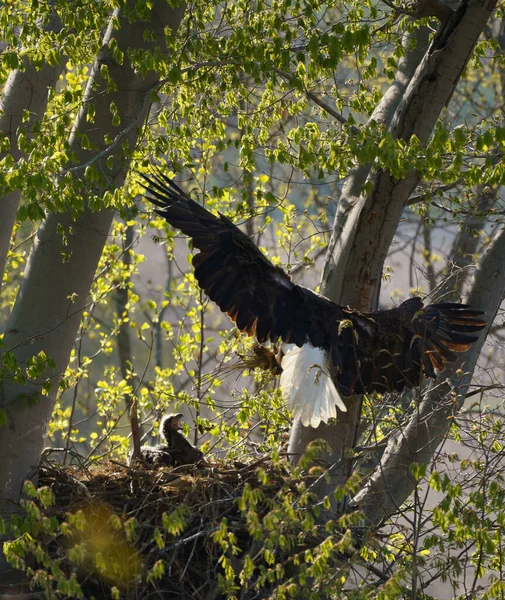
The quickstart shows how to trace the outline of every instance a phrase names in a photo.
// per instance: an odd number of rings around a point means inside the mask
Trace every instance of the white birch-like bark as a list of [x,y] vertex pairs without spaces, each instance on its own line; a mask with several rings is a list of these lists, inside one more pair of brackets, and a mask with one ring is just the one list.
[[[4,382],[1,390],[0,407],[6,408],[8,423],[2,427],[0,438],[0,514],[5,515],[17,510],[23,482],[37,466],[59,381],[65,370],[94,275],[113,217],[111,210],[93,212],[87,207],[74,221],[70,213],[49,215],[38,231],[18,296],[4,338],[5,347],[13,352],[21,365],[41,351],[56,362],[52,373],[53,385],[50,396],[40,396],[40,381],[23,384]],[[131,23],[118,13],[120,28],[114,31],[112,23],[104,37],[104,45],[97,58],[88,84],[83,107],[76,121],[71,139],[71,145],[77,157],[77,166],[71,166],[79,176],[81,167],[93,162],[104,176],[105,184],[96,184],[95,194],[123,185],[130,154],[136,143],[149,108],[151,92],[159,80],[159,75],[154,72],[142,75],[133,70],[127,58],[129,48],[153,49],[163,44],[167,25],[173,32],[178,28],[185,7],[172,8],[165,0],[155,0],[150,22]],[[107,45],[113,35],[124,54],[124,60],[121,65],[115,61]],[[118,90],[112,92],[100,74],[101,64],[106,64]],[[80,134],[85,134],[92,144],[93,151],[80,148]],[[116,104],[120,120],[119,126],[112,123],[111,102]],[[94,105],[95,115],[93,122],[87,120],[87,106]],[[67,241],[62,240],[61,228],[67,232]],[[153,32],[155,36],[144,36],[146,28]],[[112,156],[113,165],[106,159]],[[114,141],[109,145],[104,138]],[[63,261],[63,253],[69,257]]]
[[[366,310],[375,308],[378,300],[383,264],[399,223],[403,208],[419,181],[419,175],[411,171],[403,180],[397,180],[386,170],[369,171],[367,167],[361,167],[349,177],[340,200],[323,274],[321,293],[339,304]],[[448,103],[477,42],[495,7],[495,0],[479,0],[473,3],[465,0],[440,26],[438,31],[420,63],[411,77],[408,85],[397,106],[389,130],[394,137],[409,140],[413,134],[426,145],[443,108]],[[338,485],[344,484],[350,472],[351,461],[345,457],[354,444],[360,417],[360,401],[352,398],[348,400],[348,413],[340,414],[335,425],[321,425],[318,429],[303,428],[300,423],[294,423],[289,446],[290,452],[300,456],[311,441],[322,438],[330,445],[331,451],[325,458],[332,467],[329,479],[321,484],[316,491],[321,494],[330,493]],[[360,195],[367,176],[373,187],[368,195]]]
[[[22,126],[29,138],[34,121],[41,120],[46,110],[48,99],[48,90],[54,88],[64,67],[63,59],[56,65],[44,64],[41,69],[37,69],[32,63],[25,59],[23,69],[12,71],[9,75],[4,88],[0,102],[0,132],[10,140],[10,153],[16,162],[25,155],[18,147],[18,128]],[[20,191],[13,191],[0,199],[0,287],[1,287],[6,260],[20,199]],[[61,28],[61,21],[57,15],[53,14],[48,23],[43,27],[47,31],[58,32]],[[23,114],[27,109],[30,113],[29,121],[22,122]],[[6,155],[0,154],[0,160]]]
[[[365,196],[359,194],[362,188],[354,189],[352,197],[342,196],[335,222],[322,280],[322,293],[339,304],[349,304],[369,311],[377,301],[383,264],[400,219],[403,207],[421,177],[413,171],[400,181],[384,170],[378,170],[371,178],[373,186],[371,193]],[[477,42],[496,4],[495,0],[481,2],[464,2],[441,26],[410,82],[395,112],[390,129],[394,138],[409,140],[415,134],[422,144],[427,143],[443,108],[448,103]]]

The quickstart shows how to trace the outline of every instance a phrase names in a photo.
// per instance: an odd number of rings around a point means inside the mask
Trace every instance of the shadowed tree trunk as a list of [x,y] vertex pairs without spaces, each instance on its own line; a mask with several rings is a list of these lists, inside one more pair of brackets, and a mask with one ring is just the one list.
[[[10,140],[10,154],[16,162],[25,155],[18,146],[18,128],[23,127],[25,134],[29,137],[34,122],[43,118],[46,109],[48,100],[48,90],[54,88],[64,67],[63,59],[56,65],[46,64],[39,70],[25,58],[23,70],[18,69],[10,73],[4,88],[0,102],[0,132]],[[0,201],[0,287],[1,287],[6,260],[20,198],[20,192],[16,190],[4,196]],[[61,28],[61,21],[57,15],[53,15],[45,29],[47,31],[58,32]],[[29,120],[23,123],[23,118],[25,111],[29,111],[30,115]]]
[[[428,464],[447,432],[452,420],[450,416],[457,412],[461,407],[485,338],[505,294],[505,228],[502,227],[479,264],[467,300],[473,306],[485,308],[488,325],[476,343],[443,373],[430,387],[421,402],[419,408],[406,427],[389,440],[380,464],[365,487],[354,497],[353,504],[360,508],[371,524],[377,525],[397,511],[399,506],[407,499],[414,489],[416,482],[409,474],[409,467],[413,462]],[[460,368],[464,373],[463,377],[455,374]]]
[[[387,170],[374,168],[370,165],[362,165],[349,175],[344,185],[328,250],[321,286],[321,293],[341,305],[347,304],[362,310],[374,310],[378,301],[383,264],[397,228],[405,205],[420,179],[420,175],[412,171],[399,181]],[[388,123],[391,113],[395,112],[388,129],[393,138],[409,141],[414,134],[423,145],[427,143],[443,108],[448,103],[468,61],[475,45],[493,11],[496,2],[479,1],[474,3],[464,2],[445,18],[418,65],[413,56],[408,54],[404,62],[397,80],[408,78],[408,85],[399,85],[400,93],[387,93],[374,113],[375,117],[385,115],[383,122]],[[343,485],[349,476],[351,461],[347,456],[355,441],[360,419],[360,401],[351,397],[347,401],[348,413],[339,413],[335,425],[322,425],[316,429],[305,428],[298,422],[294,424],[290,440],[290,452],[300,455],[311,441],[321,438],[328,442],[331,452],[325,458],[332,467],[329,480],[320,482],[317,491],[322,495],[332,492],[336,486]],[[362,189],[366,181],[372,189],[364,196]]]
[[[23,382],[5,381],[1,389],[0,408],[4,409],[7,419],[0,436],[0,480],[1,484],[0,515],[5,516],[18,511],[23,481],[32,474],[38,463],[60,379],[65,371],[96,269],[113,217],[112,210],[93,211],[87,206],[74,220],[71,212],[49,215],[39,229],[26,268],[20,291],[8,323],[4,344],[23,369],[31,357],[42,352],[54,362],[54,368],[35,380]],[[76,120],[70,142],[76,161],[69,171],[81,177],[87,165],[94,165],[101,176],[92,189],[86,188],[85,195],[102,195],[106,189],[115,189],[123,184],[129,163],[129,157],[137,141],[150,105],[151,93],[159,81],[158,73],[141,74],[133,69],[127,57],[127,50],[133,48],[152,50],[164,43],[166,26],[176,31],[185,7],[171,8],[165,0],[155,0],[150,22],[130,22],[117,11],[103,39],[103,46],[92,69],[82,108]],[[108,45],[113,36],[125,56],[121,65],[116,62]],[[48,375],[53,381],[48,395],[42,395],[42,382]],[[115,90],[100,74],[102,65],[107,65],[109,77],[115,84]],[[89,106],[94,108],[95,119],[87,119]],[[80,144],[83,134],[89,141],[84,150]],[[113,120],[111,102],[117,107],[117,118]],[[112,27],[117,19],[121,26],[117,31]],[[145,36],[146,29],[155,35]]]

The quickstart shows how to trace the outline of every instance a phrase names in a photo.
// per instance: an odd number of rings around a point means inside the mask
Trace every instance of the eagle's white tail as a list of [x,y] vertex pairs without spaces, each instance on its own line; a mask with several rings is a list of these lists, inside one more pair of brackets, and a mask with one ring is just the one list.
[[298,347],[293,344],[286,344],[284,348],[285,354],[282,360],[282,370],[280,384],[283,390],[283,394],[294,417],[300,418],[303,426],[318,427],[321,421],[327,423],[330,418],[337,418],[336,408],[346,413],[347,409],[332,380],[330,374],[329,356],[325,351],[319,348],[315,348],[308,344]]

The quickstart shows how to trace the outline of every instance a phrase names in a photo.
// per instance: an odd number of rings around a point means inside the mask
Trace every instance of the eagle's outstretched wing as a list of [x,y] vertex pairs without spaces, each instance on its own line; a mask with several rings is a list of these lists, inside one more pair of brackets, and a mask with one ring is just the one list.
[[143,175],[149,184],[147,188],[151,196],[149,200],[157,206],[156,212],[194,241],[192,245],[201,251],[192,258],[198,284],[210,299],[235,322],[239,330],[257,338],[259,342],[280,340],[300,346],[308,342],[314,346],[330,350],[336,330],[328,325],[343,318],[343,310],[332,302],[308,289],[294,284],[282,269],[273,265],[250,239],[223,214],[214,215],[195,202],[172,181],[160,173],[149,177]]
[[399,391],[419,384],[422,376],[435,377],[435,370],[443,370],[446,362],[455,360],[455,352],[464,352],[479,337],[475,334],[487,324],[480,318],[481,312],[473,310],[466,305],[449,303],[424,306],[420,298],[412,298],[392,310],[364,313],[341,307],[308,289],[293,283],[282,269],[273,265],[244,233],[222,214],[214,215],[195,202],[172,181],[162,173],[149,176],[141,175],[149,184],[144,186],[150,194],[149,200],[156,205],[156,212],[193,240],[193,245],[201,251],[193,257],[196,279],[203,290],[236,324],[239,330],[257,338],[259,342],[280,340],[292,346],[283,359],[281,380],[290,408],[301,417],[303,424],[314,426],[336,416],[335,406],[347,410],[340,396],[375,391]]
[[405,388],[420,385],[423,374],[434,379],[437,371],[443,371],[446,363],[456,360],[456,353],[465,352],[478,338],[478,333],[487,323],[481,318],[482,312],[471,309],[468,305],[456,303],[441,303],[424,306],[420,298],[410,298],[394,309],[370,313],[365,316],[374,323],[373,329],[365,330],[361,339],[357,338],[355,348],[358,369],[344,369],[339,381],[342,392],[355,394],[374,391],[382,392],[391,391],[401,391]]
[[394,309],[372,313],[361,313],[348,308],[344,310],[345,318],[332,326],[339,332],[330,351],[331,363],[328,359],[328,353],[306,345],[301,348],[291,348],[284,358],[282,364],[281,384],[291,410],[307,426],[317,427],[321,421],[336,417],[336,406],[343,411],[341,396],[350,396],[370,392],[395,392],[421,385],[423,375],[434,379],[437,371],[442,371],[447,363],[456,360],[456,352],[465,352],[478,338],[477,333],[487,324],[481,317],[482,313],[462,304],[452,303],[434,304],[424,307],[421,299],[416,297],[406,301]]

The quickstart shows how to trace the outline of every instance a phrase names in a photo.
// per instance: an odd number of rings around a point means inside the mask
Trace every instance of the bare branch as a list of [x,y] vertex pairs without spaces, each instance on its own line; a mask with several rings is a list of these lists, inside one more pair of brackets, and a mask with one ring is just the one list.
[[[304,92],[308,99],[309,99],[316,104],[340,123],[344,125],[347,124],[347,119],[330,106],[321,100],[321,98],[314,93],[308,90]],[[285,79],[290,82],[294,79],[294,76],[286,72],[279,69],[273,70],[278,74]],[[359,132],[358,128],[354,126],[350,126],[350,131],[355,134]]]

